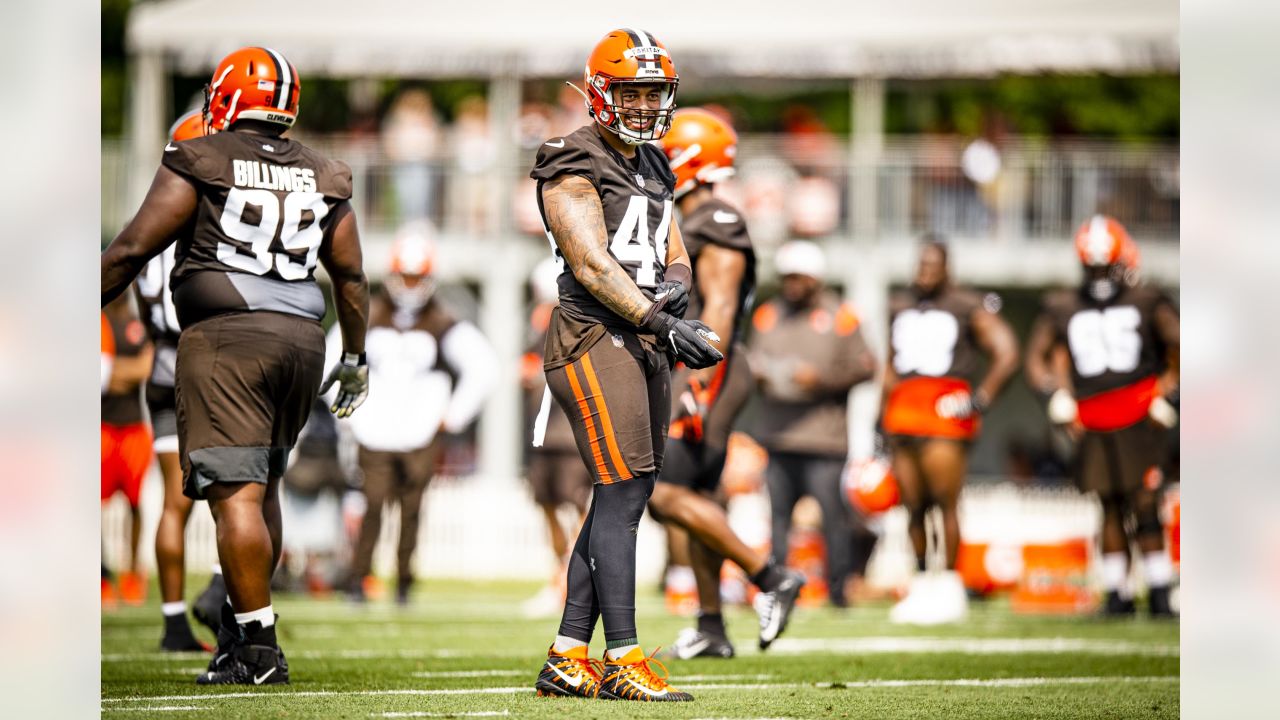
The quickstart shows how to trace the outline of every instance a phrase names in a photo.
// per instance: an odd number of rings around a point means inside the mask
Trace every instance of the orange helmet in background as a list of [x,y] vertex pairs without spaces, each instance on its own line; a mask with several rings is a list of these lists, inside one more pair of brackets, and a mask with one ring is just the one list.
[[257,120],[291,127],[296,119],[300,93],[300,80],[294,67],[278,51],[260,47],[245,47],[230,53],[220,61],[205,92],[204,121],[214,131],[224,131],[239,120]]
[[674,114],[670,128],[661,144],[676,178],[675,195],[677,199],[701,184],[712,184],[732,176],[735,171],[733,166],[736,155],[738,136],[728,123],[708,111],[698,108],[691,108]]
[[1100,214],[1094,216],[1080,227],[1075,236],[1075,245],[1078,257],[1086,272],[1084,289],[1090,296],[1099,301],[1107,301],[1116,296],[1125,285],[1135,285],[1138,281],[1139,252],[1136,244],[1123,226],[1112,217]]
[[1095,215],[1081,226],[1075,235],[1075,245],[1078,257],[1083,265],[1091,267],[1107,266],[1119,263],[1128,255],[1136,258],[1136,248],[1126,229],[1115,219],[1105,215]]
[[206,128],[201,110],[192,110],[180,117],[170,128],[170,136],[172,141],[177,142],[188,140],[206,135]]
[[388,292],[398,308],[413,311],[425,306],[435,291],[436,285],[433,276],[436,254],[435,231],[427,222],[416,222],[405,225],[397,232],[392,244],[389,271],[385,284]]
[[842,479],[842,488],[849,503],[853,508],[867,515],[871,515],[883,512],[897,505],[899,501],[899,488],[888,461],[878,456],[850,463],[845,468]]
[[[675,106],[675,97],[679,79],[669,54],[660,41],[642,30],[623,28],[611,32],[595,46],[588,59],[584,73],[585,94],[589,113],[599,124],[629,144],[637,145],[661,138],[667,133]],[[658,110],[623,109],[618,93],[623,85],[632,84],[660,84],[663,89],[663,97]],[[638,129],[629,127],[622,116],[651,122]]]

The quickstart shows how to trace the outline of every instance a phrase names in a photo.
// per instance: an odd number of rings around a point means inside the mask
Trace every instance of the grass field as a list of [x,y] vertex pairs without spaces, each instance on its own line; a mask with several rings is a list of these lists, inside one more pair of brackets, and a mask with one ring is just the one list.
[[[292,684],[265,688],[229,687],[206,689],[193,684],[209,656],[158,653],[160,618],[158,605],[104,612],[102,626],[102,711],[108,717],[289,718],[446,717],[615,718],[633,717],[716,718],[1173,718],[1179,715],[1179,631],[1176,623],[1018,617],[1000,601],[973,604],[969,623],[945,628],[907,629],[888,624],[886,605],[843,610],[799,610],[785,636],[763,655],[754,648],[755,615],[748,610],[729,611],[730,632],[740,656],[733,660],[669,661],[672,683],[697,698],[689,704],[645,704],[534,697],[532,684],[556,627],[556,620],[527,621],[514,615],[514,608],[537,589],[530,583],[420,582],[412,606],[404,610],[384,602],[355,607],[339,599],[276,598],[281,645],[288,654]],[[671,642],[688,620],[667,615],[657,594],[646,591],[638,600],[640,636],[647,650]]]

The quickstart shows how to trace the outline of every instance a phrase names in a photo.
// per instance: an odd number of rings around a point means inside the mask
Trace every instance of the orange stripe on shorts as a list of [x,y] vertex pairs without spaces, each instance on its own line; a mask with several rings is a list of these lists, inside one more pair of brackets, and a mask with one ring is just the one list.
[[590,409],[573,367],[577,363],[572,363],[564,367],[583,419],[587,429],[593,456],[597,470],[602,482],[606,484],[613,482],[612,476],[609,472],[599,445],[599,440],[594,421],[592,420]]
[[616,441],[614,430],[608,410],[588,353],[581,358],[588,382],[596,400],[596,404],[600,412],[606,444],[613,462],[619,473],[619,480],[631,479],[632,476],[622,457]]

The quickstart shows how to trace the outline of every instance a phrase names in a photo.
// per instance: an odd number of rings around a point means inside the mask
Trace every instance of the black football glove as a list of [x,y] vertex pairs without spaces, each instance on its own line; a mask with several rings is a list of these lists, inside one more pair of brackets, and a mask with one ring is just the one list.
[[326,394],[335,382],[340,383],[336,399],[330,409],[335,416],[342,418],[350,416],[367,398],[369,385],[369,370],[364,353],[357,356],[350,353],[344,353],[341,361],[332,370],[320,390],[321,395]]
[[709,367],[723,360],[723,355],[706,338],[720,339],[707,325],[695,320],[689,321],[680,319],[664,311],[659,311],[646,318],[643,326],[655,333],[674,355],[676,359],[693,369],[699,369]]
[[662,310],[678,318],[683,318],[687,309],[689,301],[688,292],[683,283],[672,281],[666,281],[655,286],[654,295],[655,302],[662,303]]

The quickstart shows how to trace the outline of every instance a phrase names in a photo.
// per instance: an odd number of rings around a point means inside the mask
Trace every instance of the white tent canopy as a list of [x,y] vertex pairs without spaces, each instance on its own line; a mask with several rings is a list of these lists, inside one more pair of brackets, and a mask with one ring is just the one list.
[[309,73],[342,76],[390,74],[427,77],[490,76],[513,73],[528,77],[573,75],[577,72],[593,42],[614,27],[633,25],[652,31],[671,49],[680,68],[700,74],[743,77],[970,76],[1001,72],[1100,71],[1123,73],[1176,70],[1178,63],[1178,3],[1174,0],[874,0],[784,0],[778,3],[663,2],[640,8],[559,0],[483,0],[467,2],[392,0],[318,0],[262,3],[258,0],[172,0],[138,5],[131,16],[127,39],[131,53],[162,53],[181,71],[205,72],[227,51],[243,45],[271,45]]

